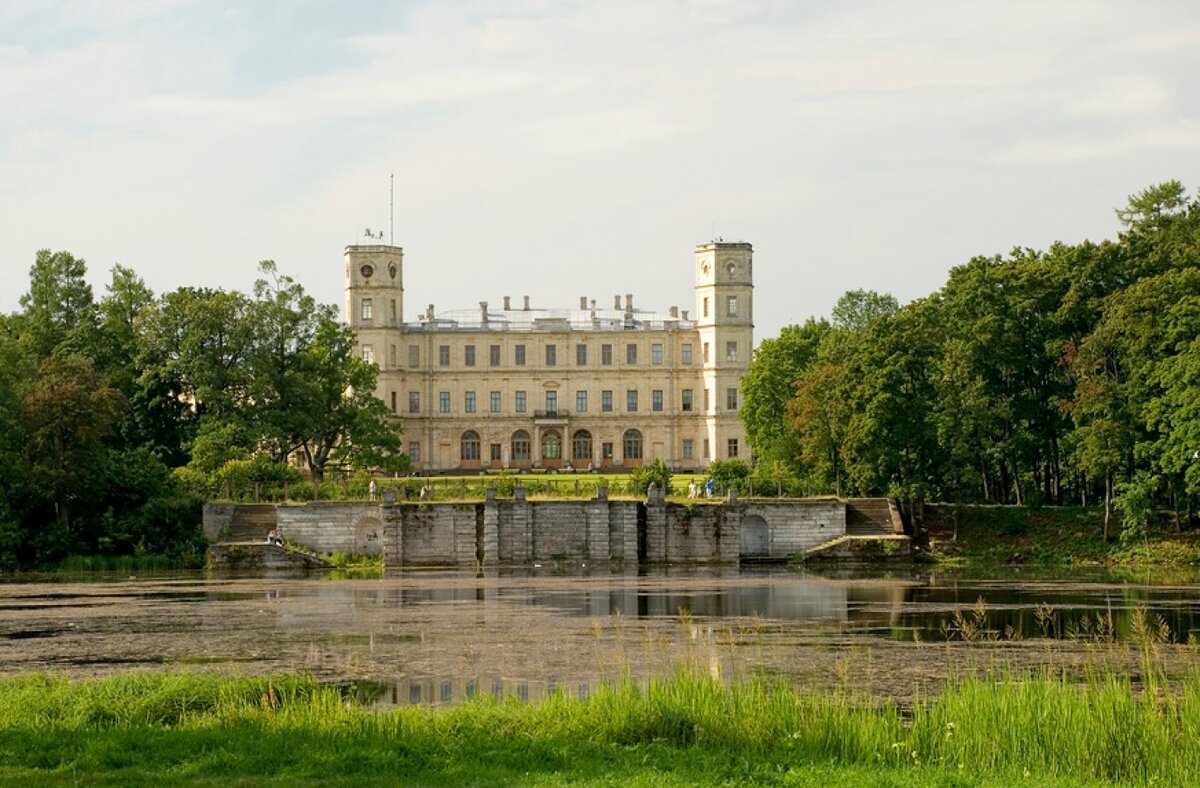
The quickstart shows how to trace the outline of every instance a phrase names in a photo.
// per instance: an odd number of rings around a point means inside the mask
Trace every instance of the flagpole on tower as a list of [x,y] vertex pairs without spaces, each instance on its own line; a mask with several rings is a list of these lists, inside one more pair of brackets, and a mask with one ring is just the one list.
[[394,171],[390,174],[389,185],[389,225],[390,245],[394,246]]

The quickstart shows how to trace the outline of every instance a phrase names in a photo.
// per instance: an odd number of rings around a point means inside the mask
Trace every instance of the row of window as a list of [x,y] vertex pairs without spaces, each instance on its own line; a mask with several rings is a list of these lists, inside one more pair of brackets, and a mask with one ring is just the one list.
[[[465,345],[463,349],[463,366],[468,367],[477,367],[477,349],[475,345]],[[527,366],[526,344],[513,345],[513,362],[515,366]],[[557,366],[558,346],[550,343],[544,347],[545,367]],[[451,366],[451,345],[439,345],[438,350],[438,366]],[[737,340],[728,340],[726,344],[725,362],[737,362],[739,351]],[[502,345],[489,345],[489,366],[500,366],[502,362]],[[587,366],[588,344],[576,344],[575,362],[577,366]],[[663,365],[663,344],[654,342],[651,346],[651,365]],[[420,346],[412,343],[409,347],[409,368],[420,367]],[[626,346],[626,365],[638,364],[638,344],[631,343]],[[692,345],[684,342],[681,346],[681,364],[690,366],[693,362]],[[601,366],[612,366],[612,344],[601,344]],[[362,359],[369,363],[376,363],[373,345],[362,345]],[[702,363],[708,363],[710,356],[709,343],[705,341],[702,345]],[[390,367],[398,367],[396,346],[392,345],[390,351]]]
[[[726,296],[726,317],[736,317],[738,314],[738,296]],[[702,317],[708,317],[710,312],[709,307],[709,297],[704,297],[702,303]]]
[[[360,316],[362,321],[373,321],[374,317],[374,304],[372,298],[362,298],[360,305]],[[397,320],[397,306],[396,299],[390,299],[390,318],[393,323]]]
[[[545,391],[544,396],[545,411],[551,415],[559,412],[558,391]],[[421,392],[411,390],[408,394],[408,414],[418,416],[421,412]],[[589,413],[589,391],[575,391],[575,412],[580,413]],[[694,408],[694,389],[682,389],[679,409],[683,412],[692,412]],[[600,393],[600,412],[614,412],[614,391],[603,389]],[[639,390],[630,388],[626,393],[625,412],[639,412]],[[467,390],[464,394],[463,413],[476,413],[478,409],[477,392]],[[502,391],[490,391],[488,398],[488,413],[502,413]],[[664,390],[655,388],[651,393],[651,412],[664,412]],[[514,396],[514,413],[526,413],[528,409],[527,391],[515,391]],[[444,414],[452,413],[451,392],[443,391],[438,394],[438,412]],[[738,410],[738,388],[728,387],[726,393],[726,410]],[[704,388],[704,411],[710,408],[709,390]],[[396,393],[392,392],[392,412],[397,412]]]
[[[602,462],[614,460],[614,444],[610,442],[601,442],[599,459],[593,455],[594,443],[592,433],[586,430],[577,430],[570,436],[569,459],[580,464],[593,462],[596,458]],[[544,460],[560,460],[564,458],[563,436],[558,430],[549,429],[542,432],[539,459]],[[532,442],[530,434],[524,430],[517,430],[510,436],[508,460],[517,463],[530,461]],[[465,462],[473,462],[482,460],[482,444],[479,433],[473,430],[462,432],[460,440],[460,459]],[[639,430],[629,429],[624,432],[621,443],[623,460],[641,460],[643,456],[643,436]],[[491,442],[488,446],[488,454],[490,462],[504,462],[504,444]],[[682,458],[686,460],[694,459],[695,445],[693,439],[683,439],[682,444]],[[727,442],[727,457],[737,458],[739,451],[738,439],[730,438]],[[410,447],[410,457],[415,462],[419,461],[420,442],[411,442]],[[709,439],[703,439],[703,459],[709,459]]]

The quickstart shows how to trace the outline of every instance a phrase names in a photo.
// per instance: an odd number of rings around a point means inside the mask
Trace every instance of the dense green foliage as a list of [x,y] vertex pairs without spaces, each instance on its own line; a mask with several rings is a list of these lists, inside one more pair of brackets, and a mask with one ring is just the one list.
[[1128,679],[1100,672],[1078,687],[1051,676],[988,675],[957,681],[932,700],[919,700],[906,718],[893,706],[875,706],[842,691],[799,693],[780,685],[757,682],[729,686],[689,671],[642,687],[629,682],[601,687],[583,701],[559,694],[535,705],[484,698],[453,708],[407,707],[384,712],[358,707],[335,691],[299,678],[228,679],[210,675],[133,675],[74,683],[41,675],[0,679],[0,780],[13,783],[54,781],[143,783],[163,781],[364,783],[551,784],[574,782],[701,784],[760,781],[805,784],[978,784],[985,781],[1031,780],[1039,784],[1176,783],[1182,775],[1200,773],[1200,677],[1194,674],[1163,693],[1152,678],[1147,693],[1135,692]]
[[1177,181],[1135,194],[1118,214],[1126,228],[1115,241],[1055,244],[1047,250],[1016,249],[1008,257],[978,257],[952,270],[942,290],[899,308],[888,297],[854,290],[834,307],[832,325],[811,321],[763,342],[746,377],[743,416],[758,463],[782,463],[788,476],[804,481],[819,492],[975,503],[1059,504],[1105,502],[1107,512],[1119,492],[1129,496],[1125,514],[1166,506],[1184,514],[1175,521],[1188,522],[1200,491],[1200,200],[1190,199]]
[[318,305],[269,261],[262,263],[253,298],[237,292],[183,288],[158,298],[127,268],[115,265],[106,295],[97,302],[85,278],[85,263],[66,252],[38,252],[19,313],[0,317],[0,569],[52,564],[68,556],[164,555],[186,563],[201,560],[200,498],[266,484],[295,483],[300,477],[285,461],[300,455],[319,480],[329,465],[403,470],[398,431],[383,403],[374,398],[376,368],[355,356],[355,339],[331,307]]

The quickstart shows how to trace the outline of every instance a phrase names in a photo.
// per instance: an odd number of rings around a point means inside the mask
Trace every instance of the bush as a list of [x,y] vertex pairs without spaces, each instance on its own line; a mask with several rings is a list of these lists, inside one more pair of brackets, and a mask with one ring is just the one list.
[[707,474],[724,490],[735,489],[741,492],[745,486],[745,482],[751,474],[751,470],[747,463],[739,459],[713,461],[708,467]]
[[656,459],[651,463],[634,469],[630,475],[632,481],[636,483],[639,493],[647,492],[651,483],[657,484],[660,490],[663,490],[665,495],[670,490],[671,471],[661,459]]

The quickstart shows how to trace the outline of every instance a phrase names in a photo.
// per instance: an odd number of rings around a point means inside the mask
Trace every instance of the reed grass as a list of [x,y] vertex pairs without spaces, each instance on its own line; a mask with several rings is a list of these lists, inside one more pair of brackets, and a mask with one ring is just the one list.
[[627,679],[600,687],[581,700],[559,693],[537,704],[481,697],[455,707],[362,708],[335,691],[304,677],[234,678],[209,674],[133,674],[78,682],[39,674],[0,679],[0,782],[338,782],[529,783],[592,782],[717,783],[751,781],[844,784],[970,784],[1031,778],[1056,784],[1173,784],[1200,771],[1200,672],[1192,673],[1167,691],[1152,679],[1136,689],[1126,677],[1096,670],[1077,683],[1050,674],[1014,675],[1000,670],[954,681],[935,698],[919,699],[909,711],[871,703],[847,690],[801,691],[759,679],[730,686],[696,670],[681,668],[671,677],[642,684]]

